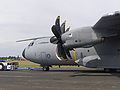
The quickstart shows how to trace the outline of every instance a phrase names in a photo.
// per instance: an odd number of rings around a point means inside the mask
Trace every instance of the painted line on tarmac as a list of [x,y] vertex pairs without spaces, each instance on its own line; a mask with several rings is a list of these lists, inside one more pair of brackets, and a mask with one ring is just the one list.
[[26,77],[24,78],[29,77],[33,77],[31,76],[15,76],[11,75],[13,76],[7,75],[0,75],[0,79],[1,78],[5,77],[6,79],[6,77],[11,78],[9,77],[13,78],[11,77],[17,78],[21,78]]

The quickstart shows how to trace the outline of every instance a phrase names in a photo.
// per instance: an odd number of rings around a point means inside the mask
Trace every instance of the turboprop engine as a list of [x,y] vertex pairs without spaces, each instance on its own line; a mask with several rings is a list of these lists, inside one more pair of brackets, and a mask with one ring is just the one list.
[[100,43],[105,40],[103,39],[105,38],[97,38],[97,37],[92,28],[91,27],[87,28],[81,28],[83,29],[76,31],[78,32],[74,31],[69,31],[70,28],[65,29],[65,22],[67,21],[63,22],[60,26],[60,16],[58,16],[55,22],[55,26],[54,24],[51,29],[54,35],[55,36],[51,37],[50,42],[54,44],[57,44],[56,53],[57,57],[59,57],[62,61],[62,57],[64,59],[72,58],[70,54],[70,50],[74,50],[74,48],[86,48],[91,47],[96,44]]

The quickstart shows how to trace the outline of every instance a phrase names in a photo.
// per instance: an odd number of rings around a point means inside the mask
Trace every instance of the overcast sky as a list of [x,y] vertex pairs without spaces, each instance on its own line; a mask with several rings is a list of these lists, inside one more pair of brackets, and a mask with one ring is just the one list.
[[51,28],[51,27],[54,23],[56,17],[59,15],[61,16],[61,21],[67,20],[67,26],[71,26],[71,29],[73,29],[85,26],[91,26],[95,24],[99,19],[102,16],[108,13],[116,11],[120,11],[120,0],[0,0],[0,56],[10,56],[10,55],[14,56],[21,55],[22,51],[27,45],[29,42],[16,43],[16,41],[22,39],[38,37],[43,36],[48,36],[52,35]]

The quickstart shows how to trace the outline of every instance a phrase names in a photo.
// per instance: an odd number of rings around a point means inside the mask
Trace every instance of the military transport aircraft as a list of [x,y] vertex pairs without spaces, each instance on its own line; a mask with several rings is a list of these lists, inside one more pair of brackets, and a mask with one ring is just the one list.
[[44,68],[42,69],[48,71],[50,66],[55,65],[80,65],[91,68],[104,68],[104,70],[113,70],[120,69],[120,14],[119,12],[115,12],[102,17],[94,26],[90,27],[85,27],[74,30],[69,30],[70,28],[65,29],[65,22],[63,22],[60,26],[60,16],[58,16],[54,24],[51,29],[54,35],[55,36],[45,37],[41,37],[23,40],[19,40],[18,42],[24,41],[33,40],[24,50],[22,54],[25,59],[38,63]]

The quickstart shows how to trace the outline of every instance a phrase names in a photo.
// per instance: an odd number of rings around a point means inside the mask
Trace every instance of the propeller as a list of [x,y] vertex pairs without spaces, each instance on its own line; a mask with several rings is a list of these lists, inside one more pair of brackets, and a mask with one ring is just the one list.
[[57,56],[61,59],[62,58],[66,60],[69,58],[67,58],[68,56],[71,60],[72,58],[70,54],[69,50],[64,47],[63,46],[64,43],[61,38],[62,34],[63,34],[68,31],[69,31],[70,27],[65,30],[65,25],[66,21],[64,21],[60,26],[60,16],[58,16],[55,22],[55,26],[54,24],[51,29],[53,33],[55,36],[51,37],[50,40],[51,43],[56,43],[57,44],[57,48],[56,53],[57,51]]

